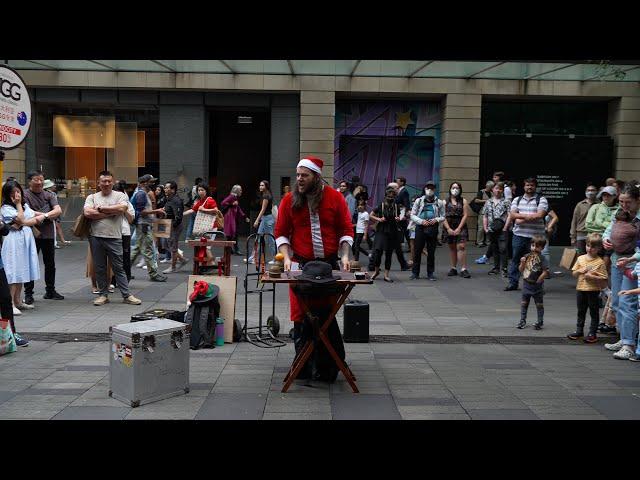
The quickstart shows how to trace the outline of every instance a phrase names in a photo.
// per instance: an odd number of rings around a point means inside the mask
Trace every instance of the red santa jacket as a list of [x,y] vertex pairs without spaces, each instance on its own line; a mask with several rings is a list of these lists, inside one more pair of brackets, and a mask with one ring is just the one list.
[[325,186],[317,214],[312,215],[307,206],[293,210],[292,205],[292,193],[285,194],[279,207],[275,231],[276,243],[278,248],[284,244],[289,244],[295,256],[302,259],[311,260],[317,258],[327,258],[338,254],[339,246],[342,241],[347,241],[349,245],[353,245],[353,230],[350,214],[345,200],[342,194],[331,188]]

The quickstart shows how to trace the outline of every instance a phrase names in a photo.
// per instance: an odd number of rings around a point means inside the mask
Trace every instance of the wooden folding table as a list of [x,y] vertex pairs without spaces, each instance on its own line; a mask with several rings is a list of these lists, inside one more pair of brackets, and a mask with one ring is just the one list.
[[[333,305],[331,311],[325,319],[321,319],[311,312],[303,295],[297,296],[305,313],[312,323],[314,333],[313,337],[308,339],[303,348],[295,358],[284,380],[282,392],[286,392],[300,372],[314,350],[314,337],[320,339],[333,359],[336,365],[346,378],[354,393],[360,393],[355,383],[356,379],[350,369],[340,358],[331,344],[326,334],[331,322],[348,297],[355,285],[364,285],[374,283],[365,271],[366,278],[362,280],[356,280],[353,272],[332,271],[333,276],[339,278],[336,283],[326,284],[332,289],[331,296],[338,295],[337,299]],[[261,281],[265,283],[296,285],[309,282],[297,279],[303,271],[291,271],[282,273],[280,278],[271,277],[268,272],[261,276]],[[317,288],[323,288],[320,284]]]
[[201,247],[208,246],[213,248],[218,247],[224,247],[223,263],[225,276],[229,276],[231,271],[231,257],[233,250],[233,248],[236,243],[235,241],[219,240],[208,240],[205,242],[198,240],[187,240],[187,245],[193,247],[194,247],[193,262],[193,275],[199,275],[199,262],[195,253],[196,251],[196,247]]

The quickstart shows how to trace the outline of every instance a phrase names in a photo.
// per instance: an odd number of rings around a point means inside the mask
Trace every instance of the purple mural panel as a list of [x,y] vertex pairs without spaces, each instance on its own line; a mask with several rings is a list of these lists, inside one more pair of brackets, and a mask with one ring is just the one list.
[[384,186],[399,176],[404,176],[411,195],[419,194],[425,181],[432,178],[438,184],[440,163],[439,159],[441,114],[439,104],[434,102],[354,102],[338,103],[336,107],[336,124],[334,172],[334,185],[344,179],[349,180],[354,176],[359,176],[362,183],[368,186],[370,197],[369,206],[377,205],[384,196]]

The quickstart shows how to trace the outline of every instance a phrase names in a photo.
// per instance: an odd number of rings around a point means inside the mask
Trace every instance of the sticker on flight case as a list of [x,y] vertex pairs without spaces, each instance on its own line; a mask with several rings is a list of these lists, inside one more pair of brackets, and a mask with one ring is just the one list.
[[131,346],[124,344],[116,343],[112,343],[112,351],[114,360],[123,364],[128,367],[131,367],[133,364],[132,354],[132,350]]

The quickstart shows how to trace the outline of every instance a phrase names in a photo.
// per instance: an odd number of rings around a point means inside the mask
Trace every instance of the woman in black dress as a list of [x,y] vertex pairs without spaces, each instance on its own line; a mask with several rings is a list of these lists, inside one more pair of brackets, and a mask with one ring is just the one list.
[[466,248],[466,244],[468,237],[467,219],[469,214],[469,206],[467,200],[462,197],[462,190],[461,185],[457,182],[453,182],[450,187],[450,193],[447,199],[445,209],[445,217],[443,235],[443,243],[447,243],[450,251],[451,267],[448,276],[458,276],[457,265],[460,264],[461,268],[460,276],[467,278],[471,277],[467,269]]
[[374,252],[375,272],[371,279],[374,280],[379,276],[381,261],[383,251],[385,254],[385,264],[384,281],[389,282],[394,282],[389,276],[392,258],[392,255],[396,248],[399,240],[399,223],[402,214],[400,206],[395,203],[397,193],[395,187],[387,187],[385,191],[385,197],[384,202],[375,209],[370,215],[371,220],[377,222],[374,243]]

